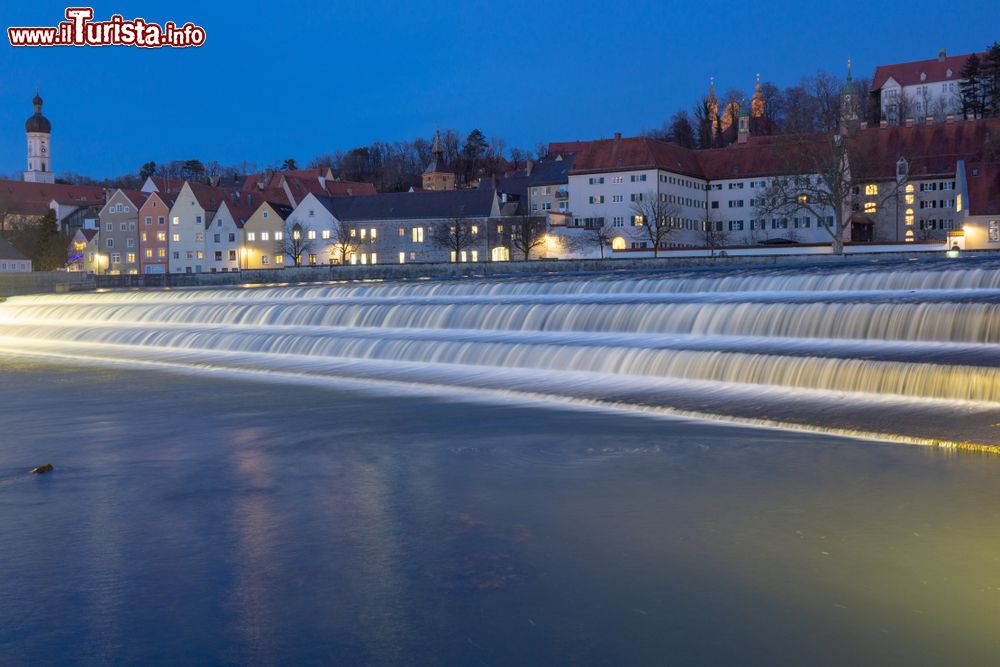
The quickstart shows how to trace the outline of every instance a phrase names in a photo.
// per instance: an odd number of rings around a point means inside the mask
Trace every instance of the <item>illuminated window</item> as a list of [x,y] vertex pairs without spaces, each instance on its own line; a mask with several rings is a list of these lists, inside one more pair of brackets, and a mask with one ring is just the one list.
[[864,213],[877,213],[877,206],[875,202],[866,202],[864,206]]
[[405,237],[406,235],[406,231],[404,227],[400,227],[399,230],[399,236],[401,237]]
[[176,243],[180,242],[180,234],[176,233],[172,235],[172,241]]
[[158,249],[158,257],[161,258],[165,258],[166,256],[166,250],[165,248],[162,248]]
[[957,194],[955,201],[955,207],[957,212],[961,212],[963,207],[962,194]]
[[269,232],[265,231],[261,231],[260,237],[261,241],[268,241],[270,238]]
[[473,225],[471,227],[471,233],[474,234],[478,234],[478,227],[479,226]]
[[904,198],[906,204],[911,205],[914,203],[915,199],[915,195],[911,194],[906,194]]
[[869,196],[873,196],[878,194],[878,188],[877,184],[869,184],[865,186],[865,194]]
[[913,230],[908,230],[905,235],[905,241],[908,242],[913,242],[914,240],[914,234]]
[[153,256],[153,249],[149,248],[145,250],[145,257],[148,258],[152,258]]
[[370,231],[370,237],[372,241],[375,241],[377,236],[377,229],[373,228]]
[[136,257],[135,253],[127,253],[127,263],[135,263],[136,259]]
[[626,242],[624,238],[620,237],[615,237],[612,242],[612,250],[624,250],[626,247]]
[[[402,251],[398,253],[398,260],[400,264],[406,263],[405,262],[406,253]],[[402,232],[402,227],[401,230]]]
[[914,185],[912,184],[908,184],[905,189],[906,194],[907,193],[913,193],[914,191]]
[[800,194],[797,199],[799,204],[804,204],[808,203],[809,199],[808,195],[804,194]]
[[144,242],[146,242],[148,240],[146,232],[142,232],[141,236],[141,240]]
[[281,231],[276,231],[275,234],[275,240],[279,241],[283,240],[283,232]]
[[316,232],[313,230],[309,230],[307,233],[307,238],[311,240],[315,240],[316,238]]
[[329,239],[331,235],[330,230],[322,230],[322,238],[325,239]]
[[478,262],[478,251],[473,249],[470,253],[472,262]]
[[278,264],[283,264],[284,256],[284,255],[279,254],[275,256],[275,263]]
[[412,230],[412,241],[415,243],[424,243],[424,227],[414,227]]
[[172,218],[172,224],[175,225],[179,225],[180,221],[180,220],[178,216],[176,216]]
[[254,232],[248,232],[247,235],[247,240],[250,241],[255,241],[256,239],[256,233]]

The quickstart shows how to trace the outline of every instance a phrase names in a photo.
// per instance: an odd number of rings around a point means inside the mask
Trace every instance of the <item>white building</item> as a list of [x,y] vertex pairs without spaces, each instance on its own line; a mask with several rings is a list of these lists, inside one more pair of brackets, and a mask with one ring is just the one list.
[[42,183],[55,183],[55,177],[52,167],[51,140],[51,125],[48,119],[43,116],[41,112],[43,100],[37,93],[33,100],[34,114],[27,119],[25,126],[27,141],[27,170],[23,175],[23,180],[27,182]]
[[890,125],[902,125],[908,120],[921,124],[930,116],[936,121],[944,120],[948,115],[960,115],[962,110],[961,97],[961,73],[971,55],[948,56],[943,48],[935,59],[877,66],[872,80],[871,93],[877,97],[882,118]]
[[177,195],[169,214],[168,237],[168,272],[172,274],[179,273],[199,273],[208,271],[208,263],[206,257],[206,229],[221,205],[231,191],[186,181]]
[[0,273],[14,273],[31,272],[32,268],[31,260],[24,255],[4,239],[0,236]]

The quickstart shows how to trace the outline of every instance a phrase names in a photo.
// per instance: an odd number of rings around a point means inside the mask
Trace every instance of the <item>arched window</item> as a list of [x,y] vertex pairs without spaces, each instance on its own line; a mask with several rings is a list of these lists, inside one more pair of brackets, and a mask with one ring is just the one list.
[[612,241],[612,250],[624,250],[626,247],[626,240],[622,237],[615,237]]

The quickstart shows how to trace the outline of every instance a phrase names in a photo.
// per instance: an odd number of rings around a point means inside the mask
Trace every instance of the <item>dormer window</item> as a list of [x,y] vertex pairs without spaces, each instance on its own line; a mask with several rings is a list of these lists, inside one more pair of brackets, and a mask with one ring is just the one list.
[[952,76],[953,72],[949,67],[946,72],[946,77],[949,78]]
[[925,72],[921,72],[920,75],[920,79],[921,81],[925,81],[926,79],[926,74]]

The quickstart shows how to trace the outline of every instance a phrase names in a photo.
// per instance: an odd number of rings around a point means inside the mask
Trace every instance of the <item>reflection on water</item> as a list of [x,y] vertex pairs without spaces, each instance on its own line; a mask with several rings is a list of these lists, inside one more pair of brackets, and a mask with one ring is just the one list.
[[[832,438],[609,413],[393,397],[160,373],[84,370],[4,362],[0,414],[5,429],[0,447],[0,664],[132,663],[445,664],[841,664],[990,665],[1000,653],[1000,489],[996,458]],[[56,471],[40,478],[25,473],[40,462],[53,462]]]

